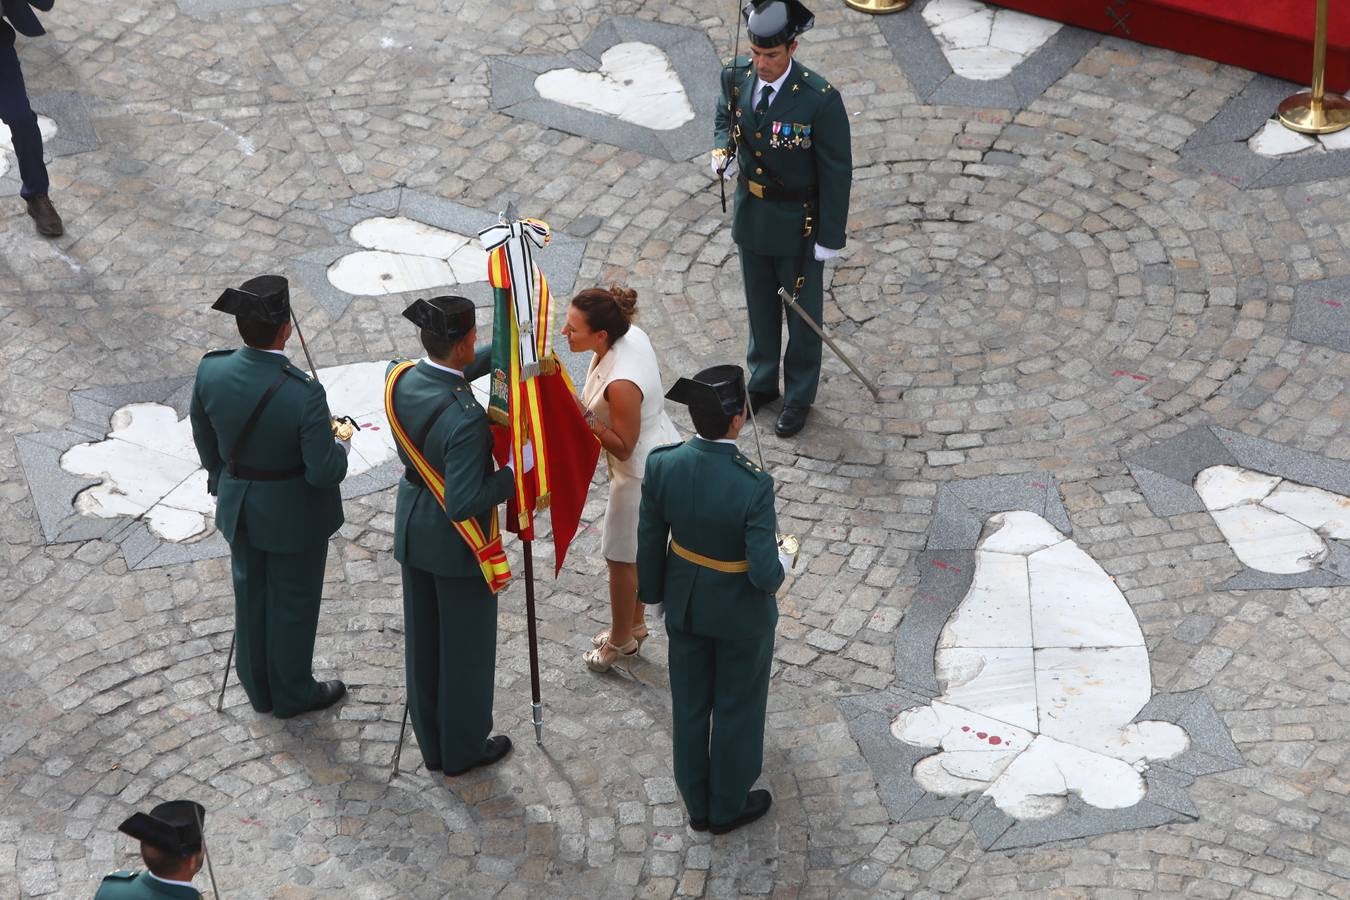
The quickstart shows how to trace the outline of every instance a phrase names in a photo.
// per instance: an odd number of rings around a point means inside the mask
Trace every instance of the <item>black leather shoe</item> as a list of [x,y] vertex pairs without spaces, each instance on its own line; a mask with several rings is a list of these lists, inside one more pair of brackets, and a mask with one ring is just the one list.
[[288,719],[298,715],[328,708],[332,706],[346,694],[346,685],[338,679],[329,681],[319,682],[319,692],[315,701],[307,708],[288,714],[277,713],[277,718]]
[[772,802],[772,798],[768,790],[752,790],[747,796],[745,809],[737,818],[726,824],[709,824],[709,830],[714,834],[719,835],[727,833],[761,818],[770,809]]
[[758,414],[762,407],[778,399],[780,395],[776,392],[767,392],[749,391],[749,400],[752,412]]
[[691,817],[688,822],[690,829],[696,832],[706,832],[709,828],[709,824],[707,818],[693,818]]
[[58,237],[64,234],[63,221],[46,195],[32,197],[26,200],[28,214],[34,219],[37,232],[43,236]]
[[507,755],[512,747],[510,739],[505,735],[496,735],[488,738],[479,758],[465,768],[453,771],[447,770],[443,773],[448,776],[457,776],[462,775],[474,769],[496,763]]
[[786,438],[795,435],[801,431],[805,423],[810,410],[810,406],[788,406],[784,405],[775,425],[775,431],[778,436]]

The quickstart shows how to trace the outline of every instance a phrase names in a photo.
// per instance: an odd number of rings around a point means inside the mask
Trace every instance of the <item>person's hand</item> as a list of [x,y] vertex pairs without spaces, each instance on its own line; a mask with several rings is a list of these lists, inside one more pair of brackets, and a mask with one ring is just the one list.
[[349,457],[351,450],[351,439],[343,440],[334,437],[335,443],[343,449],[345,455]]
[[522,449],[522,453],[523,473],[528,473],[534,469],[535,463],[534,449],[532,442],[526,442]]
[[841,251],[824,247],[817,242],[814,246],[814,260],[823,262],[834,258],[838,256]]
[[795,559],[795,555],[780,550],[777,555],[785,576],[791,572]]
[[726,157],[716,151],[711,154],[710,167],[711,172],[715,177],[719,176],[726,181],[731,181],[735,179],[739,170],[738,162],[736,158],[732,157],[726,167],[725,173],[720,170]]

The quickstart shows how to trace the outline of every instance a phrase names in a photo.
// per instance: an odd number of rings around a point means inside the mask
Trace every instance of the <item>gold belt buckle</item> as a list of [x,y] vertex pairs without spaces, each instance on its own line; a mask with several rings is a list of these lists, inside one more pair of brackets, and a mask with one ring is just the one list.
[[752,180],[747,179],[747,186],[750,193],[754,196],[762,199],[764,195],[765,186]]

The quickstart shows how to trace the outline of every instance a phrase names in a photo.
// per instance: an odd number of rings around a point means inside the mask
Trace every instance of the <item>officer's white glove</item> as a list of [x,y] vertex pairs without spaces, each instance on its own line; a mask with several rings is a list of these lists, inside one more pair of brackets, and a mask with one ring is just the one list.
[[350,439],[344,441],[334,437],[335,441],[343,450],[345,455],[349,457],[351,450],[351,444]]
[[782,567],[785,576],[791,572],[795,559],[794,555],[780,550],[778,553],[778,559]]
[[814,260],[823,262],[834,258],[838,256],[841,251],[824,247],[817,242],[814,246]]
[[[739,171],[738,160],[734,157],[732,157],[727,167],[725,172],[721,173],[723,180],[730,181],[735,179]],[[715,177],[719,175],[719,171],[724,157],[716,153],[712,153],[710,160],[710,168],[711,172]]]

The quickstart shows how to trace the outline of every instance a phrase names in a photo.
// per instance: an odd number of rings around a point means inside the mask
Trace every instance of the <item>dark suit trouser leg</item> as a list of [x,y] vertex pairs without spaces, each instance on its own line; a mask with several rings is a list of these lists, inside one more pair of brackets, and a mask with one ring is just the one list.
[[404,565],[403,570],[407,680],[410,715],[426,765],[448,771],[462,770],[478,759],[491,732],[497,624],[497,600],[481,578],[444,578]]
[[733,820],[744,810],[747,794],[761,773],[765,719],[774,636],[772,632],[764,636],[739,640],[714,640],[712,729],[710,742],[709,821],[715,824],[726,824]]
[[[797,313],[787,309],[788,341],[783,363],[784,375],[784,405],[809,406],[814,403],[819,382],[822,353],[822,340]],[[803,270],[805,281],[797,299],[798,303],[817,325],[822,324],[823,302],[823,264],[809,257]],[[798,260],[787,257],[775,257],[784,284],[794,281]]]
[[249,546],[243,534],[239,532],[231,549],[235,604],[236,651],[235,662],[237,675],[254,709],[260,712],[268,712],[274,709],[267,662],[267,553]]
[[15,45],[0,41],[0,119],[10,128],[12,145],[17,159],[21,183],[21,196],[26,199],[47,194],[49,189],[48,175],[43,159],[43,146],[37,118],[29,102]]
[[673,733],[672,739],[674,777],[690,818],[708,819],[710,784],[709,734],[714,701],[715,652],[714,639],[688,633],[671,626],[667,619],[668,665],[672,699]]
[[748,329],[747,364],[749,370],[748,391],[774,395],[779,393],[779,370],[781,351],[783,304],[777,293],[780,282],[773,257],[750,252],[741,248],[740,258],[747,308]]
[[267,666],[275,714],[283,717],[308,711],[318,699],[319,685],[312,673],[313,657],[328,546],[326,541],[316,547],[299,553],[268,553]]

